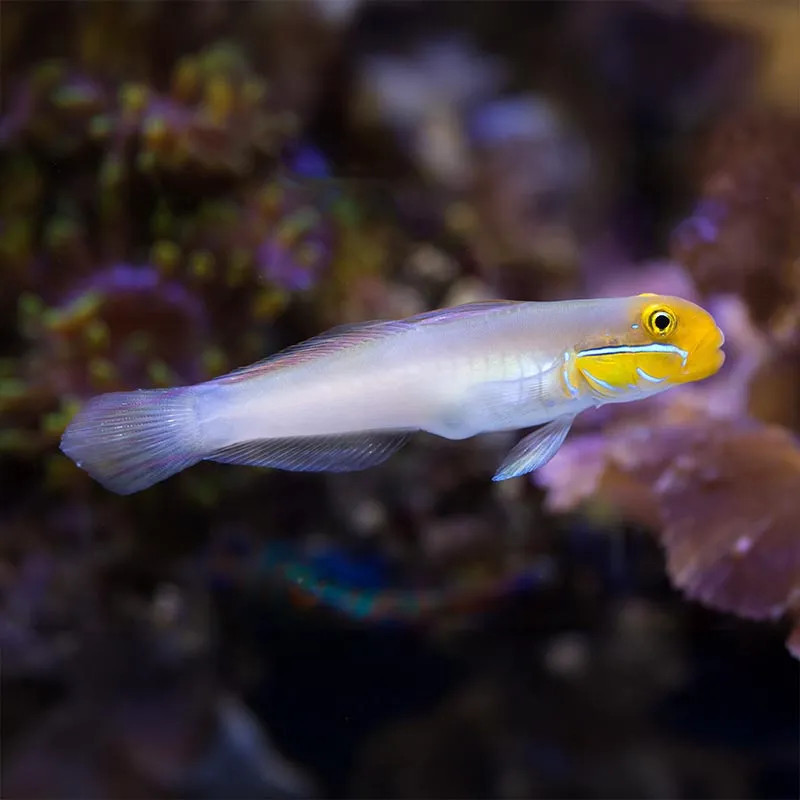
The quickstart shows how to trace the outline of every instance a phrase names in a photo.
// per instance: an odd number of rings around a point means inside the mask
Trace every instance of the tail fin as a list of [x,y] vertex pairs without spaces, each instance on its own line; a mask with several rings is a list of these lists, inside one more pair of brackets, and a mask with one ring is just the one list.
[[103,486],[119,494],[130,494],[147,488],[196,463],[202,458],[201,443],[195,411],[195,397],[190,387],[103,394],[94,398],[81,409],[65,430],[61,442],[61,450]]

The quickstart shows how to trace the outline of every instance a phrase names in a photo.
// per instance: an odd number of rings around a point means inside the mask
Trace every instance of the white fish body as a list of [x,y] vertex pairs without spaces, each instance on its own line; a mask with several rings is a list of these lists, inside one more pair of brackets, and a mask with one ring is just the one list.
[[575,413],[591,404],[591,399],[566,396],[562,387],[564,350],[531,348],[536,304],[521,303],[483,311],[480,315],[411,322],[404,326],[377,324],[374,338],[359,325],[352,328],[352,342],[320,357],[260,373],[257,366],[209,384],[202,423],[214,445],[223,446],[250,438],[263,439],[341,434],[372,430],[422,430],[452,439],[466,438],[487,431],[512,429],[539,424],[568,411]]
[[62,440],[62,450],[108,488],[121,493],[136,492],[203,459],[302,470],[353,470],[379,463],[396,451],[413,431],[425,431],[453,440],[488,432],[550,424],[522,440],[494,476],[497,480],[537,469],[559,449],[576,414],[599,403],[631,400],[669,387],[651,378],[615,397],[598,396],[575,365],[581,343],[599,330],[606,341],[623,319],[628,326],[630,298],[547,303],[492,301],[422,314],[405,320],[363,323],[334,330],[289,349],[265,361],[196,386],[103,395],[89,402],[67,429]]

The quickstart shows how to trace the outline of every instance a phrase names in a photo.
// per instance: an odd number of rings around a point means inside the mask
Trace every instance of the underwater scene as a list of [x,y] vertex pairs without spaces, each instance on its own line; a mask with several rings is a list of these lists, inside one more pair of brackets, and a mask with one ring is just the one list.
[[20,0],[0,7],[0,793],[9,798],[687,798],[795,798],[800,792],[800,10],[796,0],[463,1],[301,0],[166,2]]

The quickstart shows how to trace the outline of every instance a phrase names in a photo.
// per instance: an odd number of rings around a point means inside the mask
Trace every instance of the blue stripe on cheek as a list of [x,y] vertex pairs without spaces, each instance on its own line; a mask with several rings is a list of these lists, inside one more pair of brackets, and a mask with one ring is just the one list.
[[571,355],[568,350],[564,354],[563,379],[568,390],[573,398],[577,397],[579,393],[578,388],[574,386],[570,380],[569,373],[569,363]]
[[592,381],[612,392],[618,391],[615,387],[607,382],[600,379],[591,374],[588,370],[584,368],[583,373]]
[[640,376],[642,378],[653,383],[660,383],[664,381],[664,378],[656,378],[650,375],[643,370],[637,366],[637,372]]
[[578,355],[582,356],[605,355],[612,355],[620,353],[645,353],[654,352],[669,353],[679,355],[682,359],[682,366],[685,366],[688,358],[688,352],[674,345],[661,343],[656,343],[658,342],[645,345],[623,345],[598,348],[580,351]]

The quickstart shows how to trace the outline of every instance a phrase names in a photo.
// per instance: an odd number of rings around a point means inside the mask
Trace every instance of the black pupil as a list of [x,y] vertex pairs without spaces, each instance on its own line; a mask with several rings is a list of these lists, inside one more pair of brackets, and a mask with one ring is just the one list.
[[662,331],[666,330],[669,327],[670,321],[669,317],[666,314],[660,313],[655,315],[654,320],[654,325],[657,330]]

